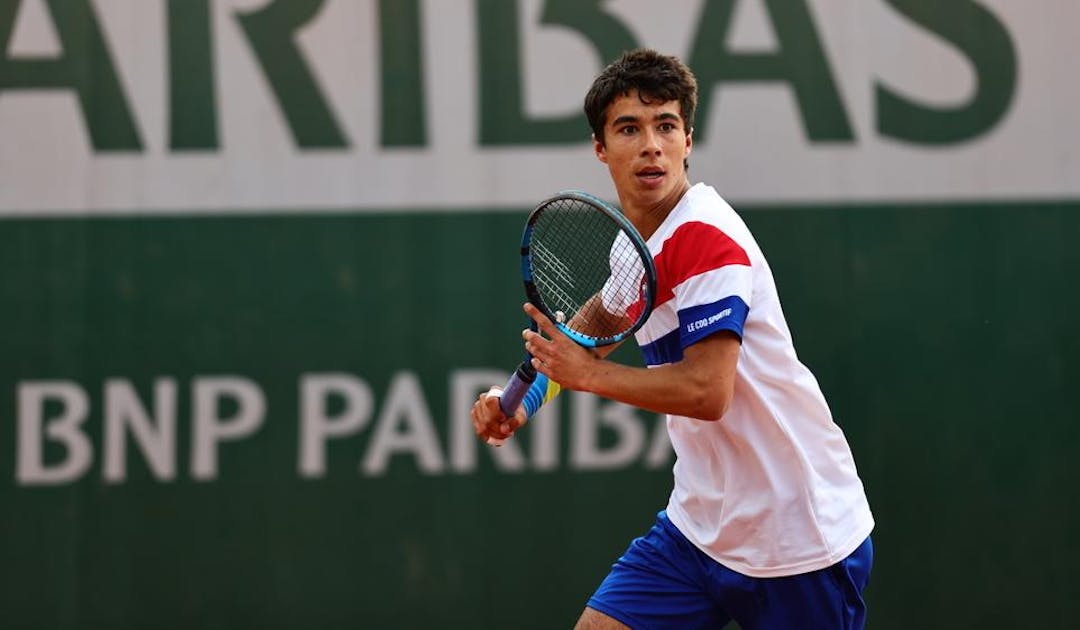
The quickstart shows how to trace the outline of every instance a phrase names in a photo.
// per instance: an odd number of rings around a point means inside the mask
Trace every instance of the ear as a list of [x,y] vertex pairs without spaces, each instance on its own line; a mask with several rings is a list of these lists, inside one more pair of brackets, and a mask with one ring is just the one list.
[[603,142],[597,139],[595,134],[592,134],[591,138],[592,137],[594,152],[600,162],[607,164],[606,152],[606,148]]
[[691,127],[688,131],[686,135],[686,154],[688,157],[692,150],[693,142],[692,136],[693,128]]

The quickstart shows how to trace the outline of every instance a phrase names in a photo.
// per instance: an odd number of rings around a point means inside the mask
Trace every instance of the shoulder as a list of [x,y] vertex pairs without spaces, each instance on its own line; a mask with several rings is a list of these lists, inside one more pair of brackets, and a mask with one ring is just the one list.
[[732,217],[737,217],[732,208],[713,188],[702,183],[698,183],[690,188],[668,216],[657,232],[662,239],[668,237],[682,226],[691,223],[700,223],[713,226],[719,229],[724,230],[726,224],[730,223]]
[[735,212],[730,205],[713,187],[703,183],[697,183],[688,190],[684,197],[688,211],[692,212],[719,213]]
[[690,189],[650,240],[656,253],[667,251],[670,257],[676,251],[680,252],[679,258],[696,258],[709,252],[724,251],[730,262],[749,264],[743,246],[734,235],[739,229],[741,222],[729,204],[711,187],[698,183]]

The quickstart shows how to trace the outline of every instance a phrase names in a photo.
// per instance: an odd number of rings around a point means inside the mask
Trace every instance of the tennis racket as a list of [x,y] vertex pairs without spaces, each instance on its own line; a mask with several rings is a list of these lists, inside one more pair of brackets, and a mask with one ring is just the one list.
[[[633,334],[648,318],[652,310],[656,289],[656,273],[651,255],[644,240],[630,222],[617,210],[602,200],[581,191],[564,191],[542,202],[528,216],[521,242],[521,268],[527,300],[552,321],[559,330],[581,346],[592,348],[618,343]],[[507,383],[500,399],[500,408],[506,416],[513,416],[537,374],[527,354]]]

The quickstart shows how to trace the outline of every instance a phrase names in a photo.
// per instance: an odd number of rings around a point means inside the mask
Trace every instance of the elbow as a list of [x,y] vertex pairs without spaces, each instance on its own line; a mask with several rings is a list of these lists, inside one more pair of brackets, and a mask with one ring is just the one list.
[[721,421],[728,411],[734,397],[738,355],[741,347],[737,338],[732,333],[726,336],[714,335],[701,344],[696,344],[687,349],[687,355],[679,365],[683,368],[679,374],[684,384],[685,399],[691,412],[687,415],[704,421],[715,422]]
[[728,411],[734,397],[735,385],[735,359],[733,355],[730,361],[719,361],[688,363],[678,376],[682,386],[678,390],[685,411],[681,415],[708,422],[719,422]]
[[712,404],[705,407],[702,411],[702,417],[699,419],[710,422],[719,422],[727,412],[728,405],[726,402],[721,404]]
[[691,417],[704,421],[711,422],[717,422],[721,420],[728,410],[731,402],[731,396],[728,392],[717,391],[714,389],[702,391],[696,399]]

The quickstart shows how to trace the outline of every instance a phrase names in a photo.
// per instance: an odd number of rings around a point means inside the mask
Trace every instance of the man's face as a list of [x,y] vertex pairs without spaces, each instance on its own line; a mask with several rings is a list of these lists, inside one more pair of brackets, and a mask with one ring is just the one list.
[[678,101],[642,103],[636,90],[615,99],[606,110],[603,143],[594,138],[594,149],[598,158],[607,165],[624,209],[631,211],[645,210],[668,205],[673,206],[685,189],[686,176],[684,161],[691,151],[692,140],[681,116],[681,109]]

